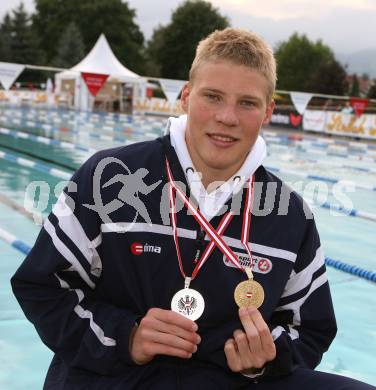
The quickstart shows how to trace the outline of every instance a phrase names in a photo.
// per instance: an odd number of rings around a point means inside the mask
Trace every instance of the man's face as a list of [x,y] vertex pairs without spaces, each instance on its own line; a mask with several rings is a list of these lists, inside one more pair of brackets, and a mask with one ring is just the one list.
[[234,174],[241,166],[256,140],[261,126],[269,121],[274,107],[274,102],[267,103],[267,79],[257,71],[241,65],[237,65],[227,61],[220,62],[207,62],[202,64],[197,68],[193,82],[186,84],[182,92],[182,106],[188,117],[186,132],[186,140],[189,152],[196,169],[205,175],[209,171],[211,178],[217,171],[219,177],[226,180]]

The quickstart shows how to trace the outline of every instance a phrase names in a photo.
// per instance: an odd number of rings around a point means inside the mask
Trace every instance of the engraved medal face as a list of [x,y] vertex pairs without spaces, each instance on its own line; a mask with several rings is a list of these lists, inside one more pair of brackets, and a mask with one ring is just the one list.
[[191,319],[193,321],[197,320],[201,316],[203,312],[205,307],[205,303],[204,299],[201,294],[197,291],[193,289],[187,288],[178,291],[173,297],[171,303],[171,310],[180,314],[187,318]]
[[261,306],[264,300],[264,292],[263,288],[260,283],[259,283],[254,280],[248,280],[242,282],[238,284],[234,292],[234,298],[236,302],[239,307],[247,307],[251,305],[255,306],[257,309]]

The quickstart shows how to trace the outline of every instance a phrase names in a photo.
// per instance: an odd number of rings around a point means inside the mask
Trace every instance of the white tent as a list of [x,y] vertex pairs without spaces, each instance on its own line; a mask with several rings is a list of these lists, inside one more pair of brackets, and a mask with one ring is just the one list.
[[74,105],[76,109],[87,110],[91,109],[94,98],[90,94],[81,76],[81,72],[82,72],[110,75],[107,80],[111,81],[115,80],[124,83],[144,83],[144,79],[121,64],[112,51],[104,34],[101,35],[92,49],[83,60],[69,70],[56,74],[55,81],[56,89],[57,93],[61,92],[61,86],[62,80],[75,80]]

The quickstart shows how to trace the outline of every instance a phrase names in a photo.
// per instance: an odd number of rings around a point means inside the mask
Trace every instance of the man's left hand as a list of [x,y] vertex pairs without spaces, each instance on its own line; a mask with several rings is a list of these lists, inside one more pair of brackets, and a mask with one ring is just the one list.
[[259,311],[255,307],[239,308],[239,316],[243,326],[244,330],[235,330],[232,338],[228,339],[225,344],[224,348],[229,368],[233,371],[247,373],[262,369],[267,362],[275,359],[276,355],[276,348],[269,329]]

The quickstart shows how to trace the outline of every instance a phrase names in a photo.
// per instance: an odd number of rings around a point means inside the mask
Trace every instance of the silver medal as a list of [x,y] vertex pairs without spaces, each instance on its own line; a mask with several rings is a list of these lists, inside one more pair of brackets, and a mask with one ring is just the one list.
[[[189,285],[186,280],[186,287],[176,292],[171,301],[171,310],[180,314],[187,318],[191,319],[193,321],[197,320],[201,316],[204,311],[205,307],[205,302],[203,296],[197,291],[188,287]],[[191,278],[186,278],[187,279]]]

